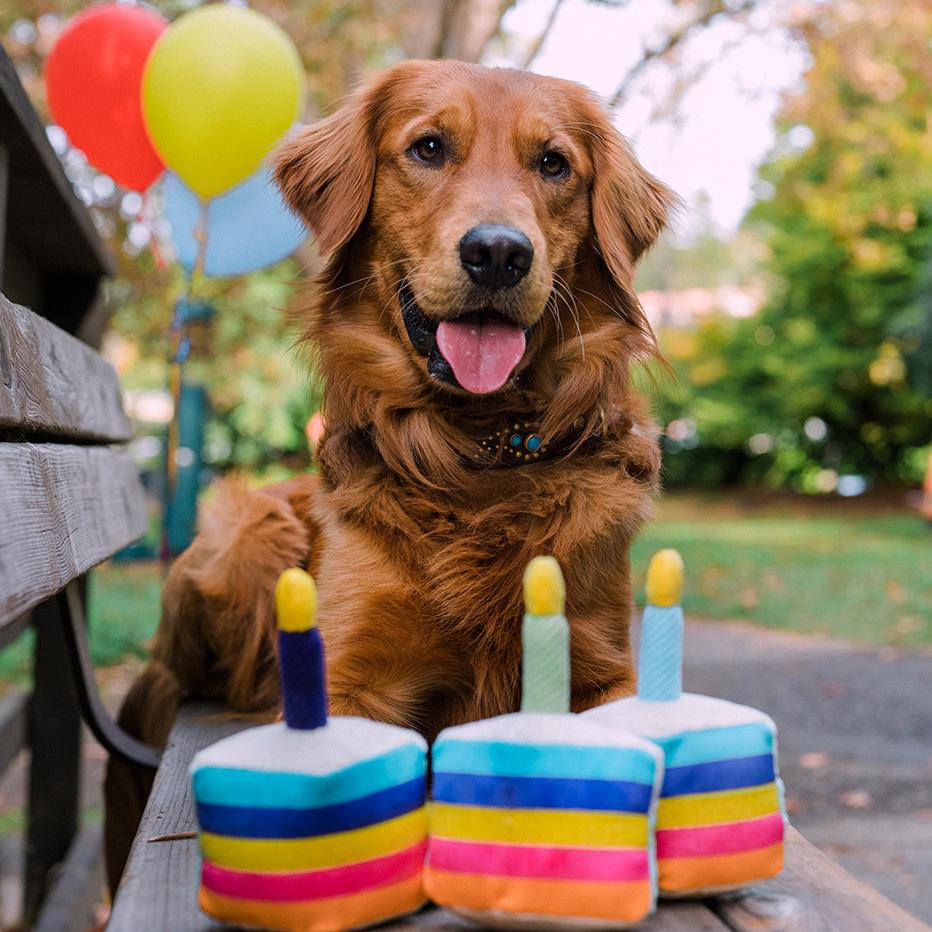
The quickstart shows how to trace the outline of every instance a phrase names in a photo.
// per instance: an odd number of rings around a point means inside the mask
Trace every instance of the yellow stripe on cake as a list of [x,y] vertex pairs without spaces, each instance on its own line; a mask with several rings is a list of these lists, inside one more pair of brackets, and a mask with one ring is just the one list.
[[779,798],[775,782],[745,789],[667,797],[662,797],[659,804],[656,829],[664,829],[710,825],[742,821],[764,816],[779,811]]
[[648,840],[648,821],[646,815],[638,814],[584,810],[524,809],[508,809],[440,803],[429,803],[431,833],[437,837],[477,841],[521,844],[578,845],[589,847],[646,847]]
[[336,867],[390,854],[411,846],[426,837],[427,828],[426,809],[422,808],[401,816],[371,826],[344,832],[301,839],[250,839],[205,833],[201,835],[202,856],[219,866],[229,869],[268,872],[304,871]]

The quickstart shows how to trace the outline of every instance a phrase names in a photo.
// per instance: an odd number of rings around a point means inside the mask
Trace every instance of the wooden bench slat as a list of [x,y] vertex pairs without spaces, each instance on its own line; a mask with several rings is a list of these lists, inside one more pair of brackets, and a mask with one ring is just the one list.
[[99,447],[77,447],[52,444],[0,443],[0,584],[0,626],[10,622],[143,534],[147,526],[145,501],[136,466],[126,453]]
[[[254,724],[230,719],[219,705],[203,703],[183,705],[173,729],[117,895],[107,932],[161,932],[167,928],[177,932],[205,932],[223,927],[199,913],[196,902],[198,882],[198,850],[196,838],[149,843],[148,838],[176,833],[196,831],[197,825],[188,767],[195,753],[203,747]],[[683,902],[668,905],[640,927],[650,932],[725,932],[726,926],[701,902]],[[413,930],[460,930],[477,927],[448,911],[432,908],[381,927],[386,932],[409,932]]]
[[13,304],[0,294],[0,430],[21,431],[40,435],[101,442],[119,442],[128,440],[131,435],[130,423],[123,410],[119,383],[113,367],[87,345],[26,308]]
[[930,928],[889,900],[876,890],[855,878],[791,827],[787,837],[786,862],[783,872],[770,882],[712,900],[712,907],[730,929],[741,932],[872,932],[919,932]]

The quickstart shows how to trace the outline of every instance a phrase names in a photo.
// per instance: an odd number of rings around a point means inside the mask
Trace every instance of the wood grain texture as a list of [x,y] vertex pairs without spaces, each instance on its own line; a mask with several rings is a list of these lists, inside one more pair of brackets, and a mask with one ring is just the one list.
[[887,899],[877,891],[856,879],[793,829],[788,830],[785,868],[778,877],[766,883],[712,901],[711,906],[729,928],[738,932],[899,932],[919,932],[929,927]]
[[[236,721],[223,714],[222,707],[210,704],[188,704],[183,706],[171,735],[116,898],[107,932],[205,932],[223,927],[199,913],[196,904],[198,857],[197,840],[192,838],[150,843],[149,838],[169,834],[196,831],[197,826],[188,770],[191,759],[198,750],[228,735],[251,726],[250,722]],[[639,927],[649,932],[724,932],[726,926],[702,903],[663,904],[661,911]],[[387,932],[409,932],[477,929],[475,925],[447,911],[429,907],[417,914],[379,927]]]
[[87,345],[25,308],[11,303],[0,294],[0,430],[40,434],[44,436],[103,442],[127,441],[131,435],[130,423],[123,410],[119,383],[113,367]]
[[64,446],[52,444],[0,443],[0,626],[10,622],[145,532],[147,521],[144,496],[135,464],[127,454],[106,448]]
[[36,922],[32,927],[32,932],[60,932],[67,929],[82,930],[96,928],[95,909],[102,899],[104,886],[102,859],[102,831],[100,826],[90,826],[81,830],[75,838],[60,869],[56,871],[57,879],[46,900]]

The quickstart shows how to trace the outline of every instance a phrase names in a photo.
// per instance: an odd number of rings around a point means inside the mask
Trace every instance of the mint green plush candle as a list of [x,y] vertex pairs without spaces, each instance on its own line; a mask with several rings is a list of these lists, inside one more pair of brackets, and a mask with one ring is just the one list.
[[565,585],[559,565],[554,558],[541,556],[531,561],[524,574],[525,613],[523,623],[522,699],[521,708],[522,712],[568,713],[570,709],[570,659],[569,626],[564,613],[565,599]]

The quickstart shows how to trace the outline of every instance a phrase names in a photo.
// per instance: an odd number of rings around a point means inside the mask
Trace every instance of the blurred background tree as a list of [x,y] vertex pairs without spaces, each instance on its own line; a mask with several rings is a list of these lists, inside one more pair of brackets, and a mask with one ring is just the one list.
[[819,5],[797,26],[813,57],[802,90],[784,103],[775,153],[760,169],[759,200],[746,219],[743,232],[757,237],[768,247],[764,268],[768,295],[761,312],[744,320],[716,319],[688,333],[669,334],[666,345],[681,378],[666,390],[662,410],[667,421],[689,423],[667,439],[669,479],[714,484],[739,480],[791,486],[805,491],[855,493],[870,479],[912,484],[921,480],[928,454],[932,374],[932,145],[928,122],[932,80],[929,38],[932,34],[932,4],[874,0]]

